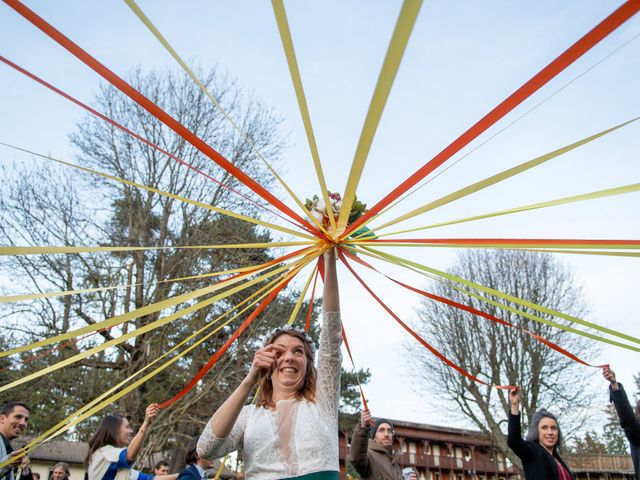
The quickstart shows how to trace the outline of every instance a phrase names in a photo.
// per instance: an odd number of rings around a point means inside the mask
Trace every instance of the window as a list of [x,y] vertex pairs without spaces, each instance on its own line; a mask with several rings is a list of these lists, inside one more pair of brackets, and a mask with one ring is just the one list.
[[470,461],[471,459],[471,450],[468,448],[464,448],[463,450],[463,454],[465,461]]
[[415,464],[416,448],[416,443],[414,442],[407,442],[407,444],[409,455],[409,462],[413,464],[414,462]]

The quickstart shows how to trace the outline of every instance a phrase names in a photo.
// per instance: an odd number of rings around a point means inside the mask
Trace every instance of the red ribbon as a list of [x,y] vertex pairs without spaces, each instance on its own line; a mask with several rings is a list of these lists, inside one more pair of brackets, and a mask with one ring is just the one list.
[[528,81],[434,157],[399,185],[344,231],[342,238],[346,238],[353,231],[414,186],[429,174],[502,118],[594,46],[640,10],[640,0],[628,0],[595,27],[566,50]]
[[475,382],[499,389],[505,389],[510,390],[514,388],[513,386],[503,386],[491,385],[481,380],[454,363],[439,351],[428,343],[397,316],[371,289],[355,271],[346,259],[344,254],[346,253],[351,258],[355,257],[345,249],[339,249],[339,256],[342,261],[354,276],[377,302],[410,334],[419,342],[439,359],[464,376]]
[[344,252],[355,261],[371,269],[384,276],[395,283],[407,289],[431,299],[437,301],[482,317],[505,326],[517,329],[548,346],[554,350],[583,365],[598,368],[602,368],[606,365],[593,365],[588,363],[565,349],[535,333],[497,317],[474,308],[446,298],[421,290],[399,281],[383,273],[368,263],[347,251]]
[[[222,347],[215,352],[201,369],[181,391],[173,397],[159,404],[159,408],[164,408],[171,405],[180,399],[190,391],[198,382],[217,362],[221,357],[235,341],[251,324],[255,319],[277,296],[280,291],[286,287],[293,277],[293,275],[279,285],[272,291],[267,296],[264,300],[247,318],[224,344]],[[273,261],[280,261],[286,257],[290,257],[290,254]]]
[[351,362],[354,369],[354,374],[356,375],[356,379],[360,391],[361,397],[363,404],[363,408],[368,411],[368,406],[364,392],[357,371],[350,348],[345,329],[343,324],[342,327],[342,334],[343,340]]
[[532,239],[510,238],[424,238],[422,239],[378,239],[366,240],[367,244],[372,243],[386,244],[401,243],[433,244],[470,245],[513,245],[522,246],[537,245],[535,246],[575,245],[599,247],[618,246],[640,247],[640,240],[599,239]]
[[11,7],[33,24],[126,95],[187,141],[205,155],[229,173],[272,205],[300,223],[310,232],[319,237],[324,238],[324,234],[291,209],[244,172],[226,159],[220,154],[163,110],[109,69],[33,11],[18,0],[3,0]]
[[244,194],[225,184],[174,155],[149,141],[108,117],[85,104],[40,78],[34,74],[26,70],[1,55],[0,60],[9,66],[72,102],[96,116],[107,122],[151,147],[177,161],[183,165],[213,181],[221,186],[242,197],[259,207],[267,210],[275,215],[296,226],[302,228],[304,228],[291,220],[257,202]]
[[265,299],[247,318],[221,348],[217,350],[214,354],[201,369],[184,388],[180,392],[170,399],[158,404],[159,408],[165,408],[171,405],[180,399],[189,392],[206,373],[210,370],[233,343],[250,325],[255,319],[278,294],[287,284],[292,279],[290,278],[270,293]]

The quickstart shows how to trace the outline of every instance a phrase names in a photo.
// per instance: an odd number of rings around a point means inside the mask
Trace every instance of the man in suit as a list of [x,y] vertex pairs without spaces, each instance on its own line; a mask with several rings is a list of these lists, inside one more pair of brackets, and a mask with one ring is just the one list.
[[213,462],[209,460],[199,457],[196,450],[198,439],[198,437],[194,437],[188,444],[185,455],[185,462],[188,466],[179,472],[178,480],[206,480],[206,470],[213,467]]

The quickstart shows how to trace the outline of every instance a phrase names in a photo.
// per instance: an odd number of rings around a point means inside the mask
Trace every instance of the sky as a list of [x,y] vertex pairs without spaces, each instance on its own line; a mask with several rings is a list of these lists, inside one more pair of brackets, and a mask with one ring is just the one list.
[[[618,1],[425,1],[419,15],[383,115],[358,188],[358,197],[370,206],[410,175],[622,3]],[[636,15],[440,168],[427,185],[384,217],[388,219],[488,176],[638,116],[640,71],[640,16]],[[401,1],[297,1],[285,2],[306,96],[329,190],[344,190],[362,126],[400,7]],[[290,144],[277,168],[301,199],[320,192],[270,1],[190,1],[140,0],[139,5],[172,45],[191,64],[217,68],[237,80],[238,85],[268,105],[283,119],[282,130]],[[640,125],[634,123],[590,144],[500,184],[401,225],[418,226],[638,182]],[[422,392],[415,391],[400,348],[407,335],[363,292],[345,268],[339,269],[343,317],[357,366],[371,368],[372,380],[365,388],[373,415],[409,421],[466,426],[463,420],[444,418]],[[178,69],[176,63],[123,2],[59,0],[55,2],[27,1],[27,5],[120,76],[134,69]],[[500,237],[640,239],[639,194],[635,193],[426,231],[424,237]],[[6,66],[0,65],[0,141],[66,160],[74,160],[68,137],[85,112]],[[0,7],[0,54],[87,103],[102,83],[98,76],[3,3]],[[637,336],[640,301],[637,287],[638,259],[560,254],[558,258],[573,269],[591,310],[586,319]],[[610,363],[622,382],[631,386],[633,373],[639,372],[638,353],[603,347],[601,353],[574,352],[593,363]],[[371,275],[368,281],[404,320],[415,321],[418,299]],[[451,266],[456,257],[452,249],[406,248],[388,250],[441,270]],[[0,146],[0,162],[41,161]],[[392,268],[391,273],[420,287],[424,280]],[[606,400],[604,379],[594,368],[592,381],[602,387],[602,405]]]

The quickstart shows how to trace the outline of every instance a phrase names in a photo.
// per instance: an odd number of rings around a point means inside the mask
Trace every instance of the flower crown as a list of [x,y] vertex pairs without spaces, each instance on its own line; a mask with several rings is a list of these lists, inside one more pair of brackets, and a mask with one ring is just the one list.
[[303,336],[308,344],[310,348],[312,356],[315,357],[316,351],[316,344],[312,339],[303,329],[294,327],[288,323],[283,326],[276,327],[266,334],[265,338],[264,336],[263,346],[267,346],[274,337],[281,334],[286,334],[290,332],[294,331]]

